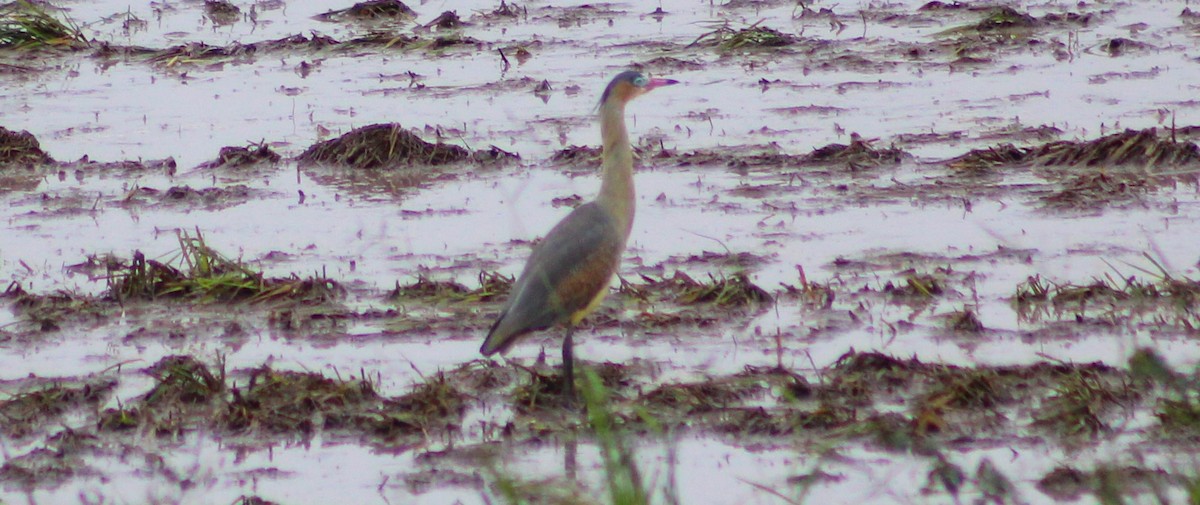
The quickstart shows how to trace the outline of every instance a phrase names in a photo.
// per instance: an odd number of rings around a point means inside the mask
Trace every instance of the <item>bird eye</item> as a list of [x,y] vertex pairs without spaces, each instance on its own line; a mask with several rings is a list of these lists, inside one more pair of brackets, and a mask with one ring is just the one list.
[[647,77],[638,75],[640,76],[635,77],[632,82],[636,86],[640,87],[645,86],[649,81]]

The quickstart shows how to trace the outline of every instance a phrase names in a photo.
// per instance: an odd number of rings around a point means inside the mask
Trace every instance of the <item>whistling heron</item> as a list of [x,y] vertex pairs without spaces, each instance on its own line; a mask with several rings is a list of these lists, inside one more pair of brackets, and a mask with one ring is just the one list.
[[486,356],[505,351],[527,333],[565,323],[567,328],[563,344],[563,389],[567,395],[574,396],[572,331],[577,323],[600,304],[617,269],[630,232],[635,211],[635,194],[633,182],[633,154],[624,119],[625,106],[629,101],[658,87],[676,84],[672,79],[650,79],[637,71],[627,71],[618,75],[608,84],[601,97],[599,108],[602,142],[602,183],[596,199],[578,207],[557,224],[533,250],[511,292],[510,297],[491,328],[481,348],[481,353]]

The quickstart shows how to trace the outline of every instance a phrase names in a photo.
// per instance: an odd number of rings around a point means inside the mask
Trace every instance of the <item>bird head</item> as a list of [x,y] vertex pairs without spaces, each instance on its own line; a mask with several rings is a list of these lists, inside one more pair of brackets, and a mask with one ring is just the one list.
[[677,84],[677,80],[657,78],[650,78],[637,71],[624,71],[612,79],[601,96],[600,107],[612,101],[622,105],[639,96],[659,87]]

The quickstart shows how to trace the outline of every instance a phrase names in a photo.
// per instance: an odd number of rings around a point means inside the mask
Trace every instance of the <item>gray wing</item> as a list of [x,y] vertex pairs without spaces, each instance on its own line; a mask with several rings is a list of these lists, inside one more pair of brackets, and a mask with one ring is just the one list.
[[506,350],[521,336],[531,331],[546,328],[565,321],[578,312],[584,310],[608,284],[619,263],[625,240],[611,215],[593,201],[577,208],[554,227],[534,250],[514,286],[507,304],[492,327],[481,349],[485,356]]

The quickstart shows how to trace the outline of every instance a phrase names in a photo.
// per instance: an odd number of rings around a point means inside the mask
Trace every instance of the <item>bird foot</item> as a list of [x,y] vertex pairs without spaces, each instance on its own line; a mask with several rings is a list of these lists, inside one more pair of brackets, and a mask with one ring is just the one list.
[[561,389],[560,391],[564,404],[568,406],[576,406],[580,404],[578,392],[572,379],[564,375],[561,379]]

